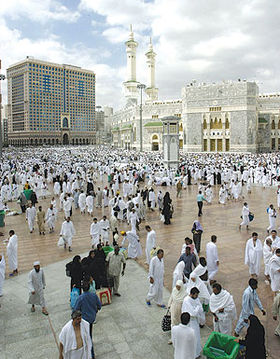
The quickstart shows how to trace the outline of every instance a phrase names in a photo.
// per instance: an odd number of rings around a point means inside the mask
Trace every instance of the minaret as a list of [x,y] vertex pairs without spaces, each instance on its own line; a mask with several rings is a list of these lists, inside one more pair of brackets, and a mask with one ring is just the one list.
[[148,101],[154,101],[158,99],[158,88],[155,87],[155,60],[156,54],[153,50],[153,46],[151,38],[150,39],[149,48],[147,53],[145,54],[147,58],[148,70],[148,85],[146,89],[146,93],[148,97]]
[[138,46],[138,44],[134,39],[134,35],[132,29],[132,25],[130,25],[130,32],[128,41],[125,42],[126,47],[127,59],[127,78],[126,82],[123,83],[125,88],[125,94],[127,101],[127,106],[137,104],[138,92],[138,91],[137,87],[138,83],[136,80],[136,50]]

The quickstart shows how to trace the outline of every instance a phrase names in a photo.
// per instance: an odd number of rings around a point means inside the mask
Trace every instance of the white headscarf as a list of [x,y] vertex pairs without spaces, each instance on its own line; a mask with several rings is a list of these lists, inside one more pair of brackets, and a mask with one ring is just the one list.
[[[177,280],[176,285],[173,289],[172,292],[172,296],[174,301],[179,302],[183,302],[184,299],[187,294],[185,290],[185,288],[182,280]],[[176,286],[180,286],[180,290],[178,290]]]

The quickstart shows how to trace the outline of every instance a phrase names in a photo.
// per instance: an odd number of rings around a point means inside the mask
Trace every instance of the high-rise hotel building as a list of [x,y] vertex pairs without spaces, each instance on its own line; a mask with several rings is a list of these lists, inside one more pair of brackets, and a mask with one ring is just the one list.
[[95,73],[72,65],[51,63],[35,59],[31,57],[27,57],[26,59],[11,66],[7,69],[8,91],[8,118],[9,144],[14,145],[40,145],[44,144],[48,145],[63,144],[94,144],[95,124]]

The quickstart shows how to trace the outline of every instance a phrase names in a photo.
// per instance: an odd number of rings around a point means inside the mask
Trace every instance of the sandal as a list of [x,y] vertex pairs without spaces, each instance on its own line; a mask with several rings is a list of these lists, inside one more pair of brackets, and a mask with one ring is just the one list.
[[42,311],[42,315],[43,314],[47,316],[50,314],[46,311]]

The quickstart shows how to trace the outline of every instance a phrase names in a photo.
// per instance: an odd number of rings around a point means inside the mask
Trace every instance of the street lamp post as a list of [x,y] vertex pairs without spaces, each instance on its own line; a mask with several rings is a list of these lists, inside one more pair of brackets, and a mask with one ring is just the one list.
[[1,85],[1,80],[5,80],[5,75],[1,74],[0,74],[0,157],[2,160],[2,150],[3,146],[2,129],[2,102]]
[[142,121],[143,123],[142,114],[143,110],[142,105],[142,92],[146,87],[147,86],[143,84],[139,84],[138,83],[137,88],[140,89],[140,152],[144,151],[143,150],[143,126]]

